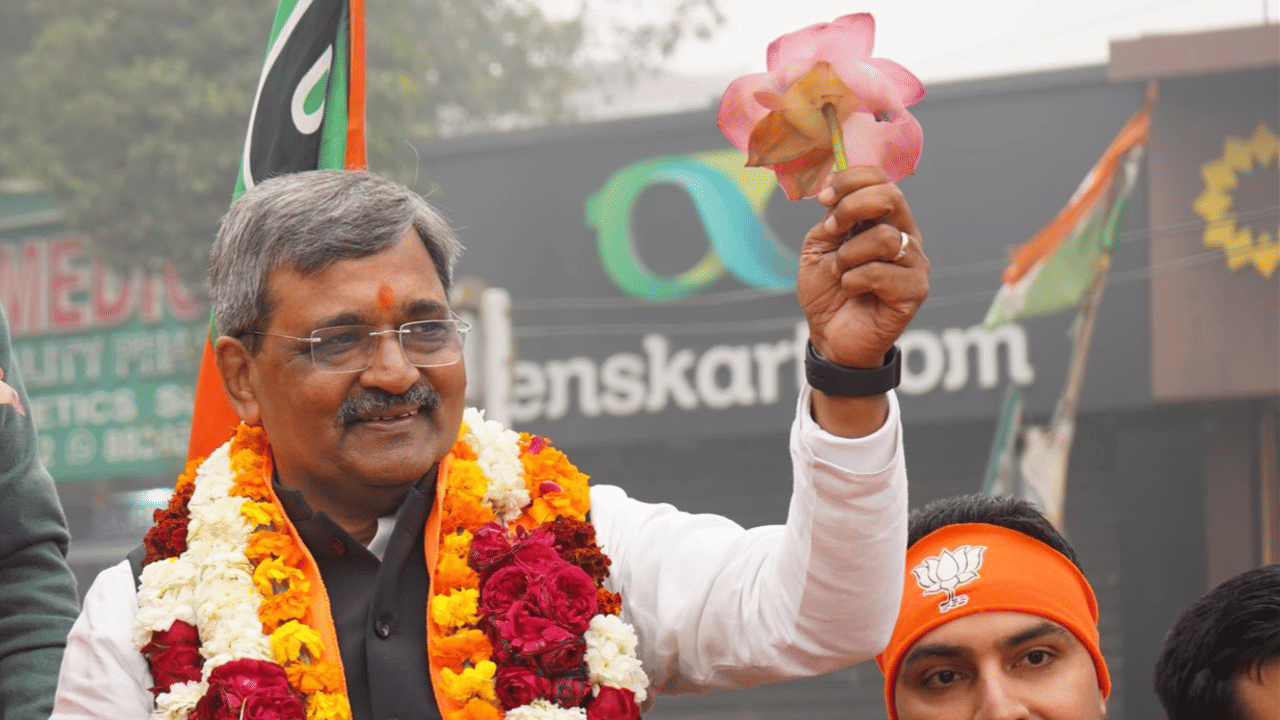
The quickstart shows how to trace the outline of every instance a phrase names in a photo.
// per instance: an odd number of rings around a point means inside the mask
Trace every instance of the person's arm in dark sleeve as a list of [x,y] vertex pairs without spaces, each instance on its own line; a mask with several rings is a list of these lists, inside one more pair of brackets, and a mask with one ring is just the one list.
[[40,462],[30,405],[12,351],[7,320],[0,309],[0,422],[0,560],[0,715],[7,720],[47,720],[51,713],[61,659],[68,633],[78,613],[76,583],[65,561],[70,535],[52,478]]

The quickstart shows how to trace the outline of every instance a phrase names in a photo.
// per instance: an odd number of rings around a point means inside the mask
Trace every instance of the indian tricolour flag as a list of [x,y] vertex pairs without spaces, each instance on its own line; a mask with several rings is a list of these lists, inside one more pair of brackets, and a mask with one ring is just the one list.
[[1125,206],[1134,186],[1149,133],[1151,112],[1157,87],[1151,83],[1143,106],[1120,130],[1063,209],[1030,240],[1016,248],[984,323],[989,327],[1078,307],[1065,385],[1047,424],[1024,426],[1022,395],[1019,389],[1010,387],[993,442],[983,488],[987,493],[1016,495],[1035,502],[1055,526],[1065,530],[1065,500],[1069,458],[1074,436],[1075,420],[1092,334]]
[[1113,250],[1126,203],[1135,181],[1149,133],[1151,110],[1154,100],[1154,85],[1143,107],[1124,125],[1057,216],[1030,239],[1013,250],[1010,264],[1003,274],[1003,282],[984,320],[986,327],[993,327],[1010,321],[1054,313],[1077,306],[1093,282],[1100,256]]
[[[364,0],[279,0],[267,51],[250,114],[239,173],[236,179],[233,199],[263,179],[286,173],[323,168],[364,169],[366,165],[364,53]],[[188,458],[204,457],[230,438],[239,420],[224,395],[213,357],[213,342],[219,336],[211,318],[197,383]]]

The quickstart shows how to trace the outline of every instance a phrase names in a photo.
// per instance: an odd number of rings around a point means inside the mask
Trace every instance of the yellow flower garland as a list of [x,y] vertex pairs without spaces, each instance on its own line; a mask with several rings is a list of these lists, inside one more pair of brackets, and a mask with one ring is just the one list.
[[263,429],[241,424],[231,445],[231,465],[234,484],[230,494],[247,498],[241,507],[241,514],[254,531],[250,536],[247,554],[254,566],[254,585],[263,598],[259,611],[263,632],[271,638],[273,655],[284,670],[291,686],[309,698],[306,704],[308,720],[351,720],[350,704],[344,693],[341,674],[336,664],[323,659],[325,652],[322,637],[305,622],[312,588],[301,569],[304,556],[286,530],[287,522],[272,500],[265,473],[265,455],[268,446]]

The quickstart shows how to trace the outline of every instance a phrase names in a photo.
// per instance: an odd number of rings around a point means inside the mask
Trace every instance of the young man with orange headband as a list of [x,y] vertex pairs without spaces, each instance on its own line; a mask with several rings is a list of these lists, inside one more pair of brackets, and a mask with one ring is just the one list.
[[944,499],[912,513],[909,523],[907,569],[900,613],[889,645],[876,659],[886,678],[886,703],[890,720],[990,719],[995,720],[1097,720],[1105,716],[1110,680],[1099,642],[1096,599],[1071,546],[1043,515],[1024,500],[976,495]]

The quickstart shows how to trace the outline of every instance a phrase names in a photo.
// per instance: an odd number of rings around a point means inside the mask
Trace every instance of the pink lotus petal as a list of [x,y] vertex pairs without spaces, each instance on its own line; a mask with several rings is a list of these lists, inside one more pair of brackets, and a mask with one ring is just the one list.
[[911,106],[925,97],[925,87],[915,75],[895,61],[882,58],[867,58],[865,62],[878,70],[897,88],[900,101],[905,106]]
[[832,164],[829,158],[812,183],[803,183],[804,170],[810,166],[805,160],[801,159],[790,163],[774,166],[780,187],[784,190],[789,200],[793,201],[816,195],[826,184],[832,172]]
[[818,23],[782,36],[774,40],[767,49],[767,67],[770,73],[780,66],[798,59],[833,58],[845,57],[858,60],[869,58],[873,48],[875,24],[873,17],[867,13],[858,13],[841,17],[830,23]]
[[793,85],[809,74],[815,65],[821,58],[810,57],[792,60],[780,66],[775,70],[768,74],[770,81],[776,88],[776,92],[783,94]]
[[905,110],[887,122],[877,121],[873,116],[857,112],[842,124],[847,158],[850,166],[869,165],[881,167],[890,181],[896,181],[912,173],[917,165],[921,150],[923,135],[919,122]]
[[834,155],[831,147],[824,148],[815,148],[794,160],[770,166],[774,170],[780,185],[791,201],[816,195],[826,183],[832,172]]
[[753,98],[760,106],[769,111],[778,110],[782,110],[786,108],[785,96],[769,90],[762,90],[754,93]]
[[857,98],[858,102],[856,110],[870,114],[891,114],[905,107],[901,100],[897,87],[875,67],[865,62],[846,60],[830,63],[842,81]]
[[717,125],[735,147],[746,153],[752,131],[756,124],[770,112],[754,100],[754,93],[766,89],[768,76],[763,74],[742,76],[731,83],[723,95],[718,116]]

